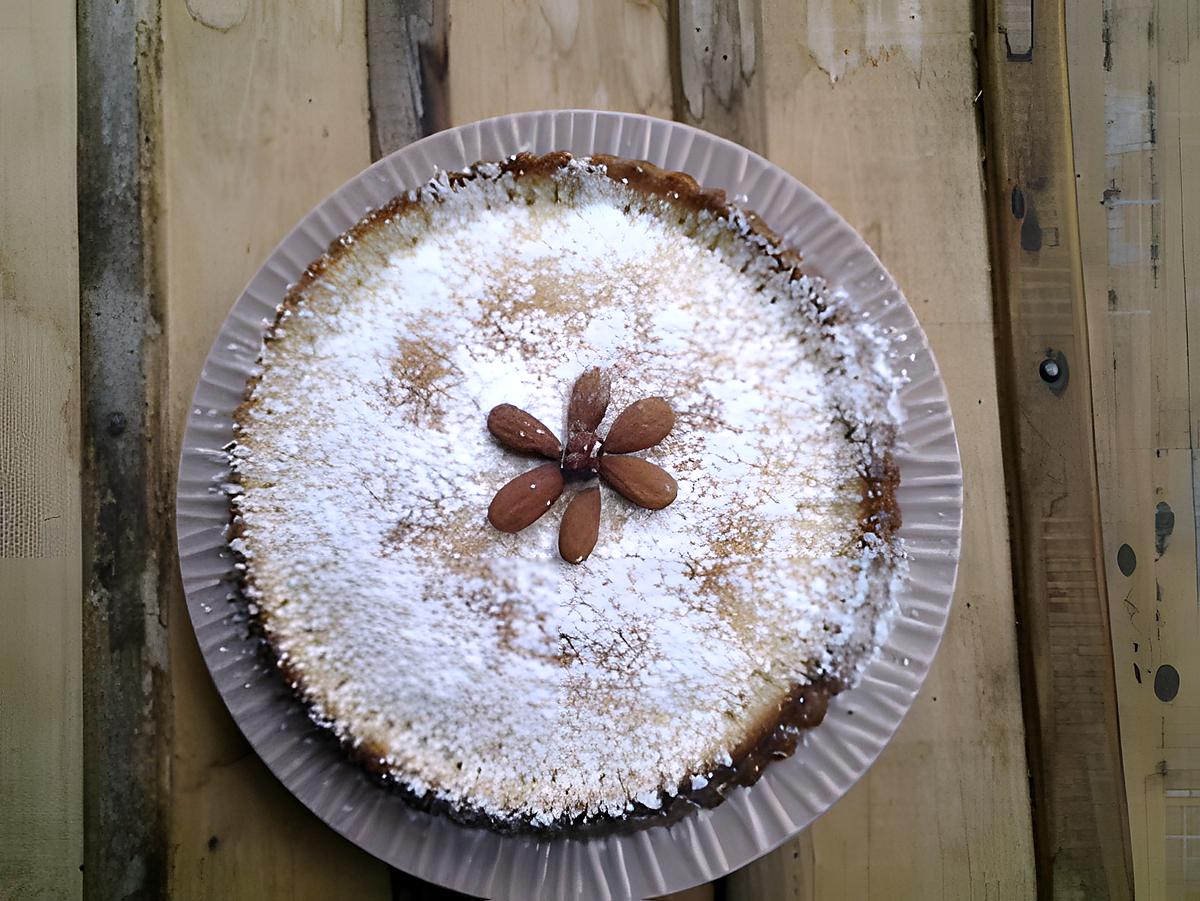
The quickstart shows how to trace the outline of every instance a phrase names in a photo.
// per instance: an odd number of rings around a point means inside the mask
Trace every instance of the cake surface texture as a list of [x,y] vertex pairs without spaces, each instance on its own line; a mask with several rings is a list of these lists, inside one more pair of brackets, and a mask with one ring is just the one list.
[[[310,710],[361,762],[418,806],[501,831],[584,832],[666,821],[756,779],[769,760],[793,753],[803,728],[820,722],[828,696],[853,683],[885,636],[905,572],[892,452],[900,416],[886,336],[819,281],[753,216],[678,174],[614,157],[519,156],[438,178],[366,218],[309,268],[281,305],[239,411],[231,447],[233,536],[247,602],[277,662]],[[504,449],[487,430],[489,410],[506,403],[530,412],[560,437],[572,383],[593,366],[610,376],[612,399],[600,433],[631,403],[649,396],[665,398],[676,416],[670,434],[644,456],[675,476],[679,495],[665,509],[644,510],[602,484],[599,538],[589,559],[572,566],[559,557],[558,524],[568,500],[597,480],[571,480],[552,510],[515,535],[488,524],[489,503],[502,485],[541,462]]]

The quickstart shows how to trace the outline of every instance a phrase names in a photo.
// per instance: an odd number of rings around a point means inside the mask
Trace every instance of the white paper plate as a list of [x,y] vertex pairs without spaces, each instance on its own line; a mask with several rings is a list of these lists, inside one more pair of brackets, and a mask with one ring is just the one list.
[[[394,153],[351,180],[304,218],[273,252],[231,310],[206,360],[186,429],[177,489],[177,533],[183,583],[196,636],[217,688],[253,747],[282,782],[331,827],[393,866],[468,894],[498,898],[640,898],[674,891],[727,874],[792,837],[838,800],[866,771],[898,727],[928,672],[947,620],[956,577],[961,535],[962,480],[956,437],[944,385],[911,308],[869,247],[831,208],[795,178],[744,148],[685,125],[642,116],[588,111],[549,111],[500,117],[439,133]],[[439,169],[453,170],[527,150],[538,153],[564,149],[578,155],[609,153],[691,173],[704,187],[718,187],[756,211],[786,242],[803,254],[806,268],[846,291],[854,307],[894,332],[896,359],[912,378],[900,395],[904,412],[898,500],[911,561],[911,580],[889,638],[856,687],[834,698],[825,721],[789,759],[772,763],[753,787],[735,789],[721,806],[689,815],[673,826],[590,840],[505,837],[416,811],[369,780],[307,716],[276,670],[263,665],[238,601],[234,560],[226,546],[229,506],[220,486],[230,476],[221,449],[232,437],[232,417],[277,305],[308,264],[367,211],[428,180]]]

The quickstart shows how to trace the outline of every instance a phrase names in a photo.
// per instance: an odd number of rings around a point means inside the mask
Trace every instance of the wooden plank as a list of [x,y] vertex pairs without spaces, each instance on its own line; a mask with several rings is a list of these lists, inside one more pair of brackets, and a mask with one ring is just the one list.
[[450,109],[452,123],[459,124],[510,112],[556,108],[612,109],[672,117],[672,87],[666,0],[612,0],[585,4],[570,0],[506,0],[483,5],[465,0],[449,0]]
[[[655,60],[655,53],[666,48],[665,25],[661,8],[652,6],[601,7],[576,10],[573,5],[545,3],[537,11],[507,10],[495,16],[473,16],[466,12],[455,18],[450,34],[451,60],[464,59],[463,68],[475,76],[451,79],[451,92],[456,120],[463,121],[516,108],[552,105],[593,105],[643,109],[661,113],[670,101],[669,79],[656,76],[648,64],[646,74],[629,69]],[[167,156],[168,183],[165,192],[173,199],[167,209],[182,208],[206,210],[210,215],[200,217],[197,222],[209,219],[230,223],[254,218],[249,213],[260,210],[264,201],[268,201],[268,219],[274,222],[277,209],[269,201],[277,200],[274,191],[258,195],[243,182],[231,186],[219,177],[222,172],[228,173],[233,164],[230,159],[238,153],[251,155],[251,161],[242,161],[242,172],[251,171],[265,181],[269,179],[256,169],[262,156],[272,157],[250,139],[257,135],[271,138],[278,134],[278,121],[274,130],[261,123],[246,125],[246,119],[271,118],[271,110],[264,99],[256,107],[256,97],[287,89],[279,84],[261,85],[262,75],[252,80],[233,63],[252,58],[255,50],[269,49],[267,45],[245,39],[247,17],[253,13],[243,11],[239,19],[236,3],[214,3],[207,6],[193,2],[190,6],[191,20],[184,12],[168,8],[165,14],[169,47],[179,47],[180,59],[191,59],[191,67],[181,64],[168,53],[165,62],[164,108],[167,124],[164,152]],[[231,237],[200,234],[200,226],[180,218],[169,218],[167,223],[168,341],[170,347],[172,404],[176,411],[183,409],[190,386],[189,364],[193,375],[208,341],[193,337],[197,332],[212,331],[227,305],[227,300],[217,303],[213,300],[236,279],[228,274],[197,272],[209,257],[195,253],[195,248],[217,246],[216,251],[230,250],[237,242]],[[608,36],[614,23],[650,46],[650,52],[617,62],[604,57],[597,49]],[[974,350],[987,349],[986,330],[978,327],[982,323],[962,314],[946,302],[943,314],[950,322],[952,335],[944,340],[966,337],[968,346]],[[211,92],[213,96],[241,96],[228,86],[235,83],[252,97],[243,101],[241,117],[232,126],[227,119],[214,121],[202,111],[218,105],[198,95]],[[232,839],[224,832],[210,851],[253,847],[246,836],[256,828],[252,823],[243,829],[237,824],[225,824],[234,830]],[[230,148],[216,155],[222,158],[224,169],[200,156],[206,139],[214,134],[232,139]],[[497,62],[470,52],[486,45],[494,48],[498,41],[507,53],[510,47],[514,58],[502,58],[493,72],[485,68]],[[221,891],[232,892],[244,886],[227,873],[202,884],[208,892],[215,886]],[[211,722],[214,716],[194,717],[189,713],[177,712],[176,729],[181,730],[190,723],[195,734],[195,722]],[[192,861],[188,865],[189,875],[179,880],[180,891],[197,890],[196,870],[204,871]],[[197,737],[202,744],[221,746],[222,738],[191,734],[186,745],[177,737],[177,747],[194,748]],[[1004,694],[1002,681],[994,697],[984,692],[978,700],[979,704],[1002,705],[1012,694]],[[1003,762],[1004,785],[1008,773],[1019,771],[1020,763],[1010,758]],[[213,816],[212,810],[181,812],[181,817],[198,815],[201,822]],[[289,45],[288,49],[306,56],[306,64],[312,65],[312,47],[295,48]],[[301,211],[278,214],[278,219],[289,225]],[[180,857],[196,854],[193,841],[186,841]],[[186,687],[189,677],[181,674],[177,663],[174,681]],[[878,244],[883,241],[882,222],[872,236]],[[178,641],[172,636],[173,664],[179,656]],[[246,256],[260,259],[266,248],[260,246]],[[214,768],[189,764],[194,772],[203,774]],[[994,779],[994,773],[975,772],[971,778]],[[224,189],[215,200],[210,197],[213,183]],[[214,36],[202,31],[203,39],[185,32],[189,30],[208,29]],[[568,53],[575,53],[572,67],[561,63]],[[295,158],[284,149],[284,169]],[[885,862],[876,864],[874,872],[887,874]],[[1020,860],[1020,842],[1018,838],[1012,858]],[[998,535],[994,530],[988,538],[1003,541],[1002,526]],[[642,26],[655,23],[654,14],[660,24],[657,31]],[[304,172],[314,171],[310,159],[305,159]],[[232,781],[244,790],[246,776]],[[200,110],[200,122],[191,121],[193,110]],[[235,188],[250,197],[230,197]],[[233,790],[227,785],[218,795],[233,795]],[[195,838],[202,838],[202,827],[191,830]],[[531,37],[535,52],[530,55],[526,41]],[[242,32],[241,43],[226,36]],[[208,859],[207,866],[218,869],[223,865]],[[183,150],[190,142],[200,145],[198,149]],[[189,299],[176,307],[176,301],[180,295]],[[267,883],[257,881],[251,885],[263,889]],[[1001,740],[1001,752],[1007,751],[1007,740]],[[332,59],[323,75],[336,67]],[[355,167],[339,174],[338,179],[353,172]],[[235,255],[227,253],[220,259],[235,259]],[[302,865],[306,857],[291,858]],[[280,68],[286,68],[286,61],[276,61]],[[981,636],[984,630],[979,626],[974,634]],[[311,155],[313,147],[307,144],[305,150]],[[658,91],[665,83],[669,89],[664,92]],[[292,836],[288,841],[289,846],[298,840]],[[570,83],[563,71],[571,71]],[[181,702],[180,708],[188,708],[188,702]],[[990,786],[980,781],[979,789]],[[292,135],[288,145],[297,143]],[[214,46],[230,49],[214,51]],[[960,801],[955,803],[960,809],[965,805]],[[195,178],[191,187],[185,181]],[[201,789],[188,787],[195,794]],[[179,80],[173,88],[172,77]],[[205,78],[214,83],[205,86]],[[319,191],[308,203],[325,191]],[[982,586],[983,577],[976,577]],[[206,61],[202,50],[209,54]],[[986,422],[986,412],[980,416]],[[219,152],[223,145],[216,143]],[[174,182],[169,176],[176,173]]]
[[[238,0],[191,0],[163,5],[161,180],[165,217],[159,220],[166,302],[164,330],[169,382],[168,447],[174,460],[192,389],[213,336],[242,287],[273,246],[317,201],[369,163],[364,5],[362,0],[251,3]],[[324,826],[276,781],[244,741],[214,690],[195,643],[176,578],[168,590],[173,721],[170,830],[171,840],[170,894],[179,898],[389,898],[388,868]]]
[[76,124],[74,15],[71,6],[24,0],[0,1],[0,222],[0,623],[0,887],[0,897],[77,899],[82,895],[82,781],[80,465],[79,323],[75,175]]
[[1137,897],[1163,899],[1200,893],[1200,871],[1185,877],[1178,835],[1187,829],[1186,807],[1200,824],[1200,800],[1187,797],[1193,787],[1200,789],[1200,706],[1189,690],[1194,683],[1194,641],[1200,629],[1197,607],[1196,498],[1197,375],[1190,362],[1190,351],[1200,346],[1195,279],[1189,289],[1187,253],[1200,235],[1200,99],[1193,88],[1200,76],[1200,57],[1190,49],[1200,36],[1200,7],[1195,2],[1161,3],[1114,0],[1100,8],[1074,0],[1068,3],[1067,38],[1087,322],[1092,348],[1097,459],[1124,766]]
[[[819,875],[813,837],[815,829],[809,828],[774,852],[731,874],[725,881],[725,896],[731,899],[785,899],[789,901],[816,901],[820,896],[833,899],[870,898],[866,878],[866,869],[861,867],[829,873],[827,867],[822,867],[823,872]],[[818,880],[822,885],[825,895],[817,896]],[[840,801],[838,806],[855,803],[847,798]]]
[[954,1],[887,5],[883,8],[821,0],[800,5],[772,0],[764,3],[764,58],[768,155],[817,190],[866,237],[904,289],[931,341],[951,395],[964,466],[966,525],[958,590],[948,629],[930,678],[896,737],[861,782],[804,836],[729,878],[730,901],[766,897],[845,899],[936,898],[1031,898],[1034,892],[1031,832],[1009,561],[1001,550],[1009,543],[1000,444],[985,218],[978,164],[980,152],[973,103],[976,93],[970,8]]
[[1132,898],[1133,874],[1117,720],[1108,599],[1099,533],[1100,523],[1092,424],[1092,373],[1098,365],[1089,348],[1068,102],[1063,8],[1058,4],[1032,4],[1032,42],[1029,58],[1012,58],[997,27],[1002,10],[992,2],[985,6],[984,82],[1002,385],[1005,395],[1006,453],[1013,508],[1014,570],[1017,586],[1039,886],[1041,897],[1115,899]]
[[166,627],[161,590],[174,568],[170,521],[162,502],[170,490],[168,448],[162,430],[165,372],[161,351],[161,297],[154,227],[158,209],[157,180],[151,164],[157,149],[159,41],[151,6],[86,0],[77,6],[78,104],[78,188],[81,358],[84,450],[83,539],[85,598],[83,621],[84,688],[85,894],[95,897],[154,898],[165,891],[168,841],[165,826],[168,736]]
[[449,101],[446,78],[449,64],[448,26],[449,20],[446,0],[367,0],[367,35],[371,136],[371,158],[375,160],[421,137],[446,128],[449,123]]

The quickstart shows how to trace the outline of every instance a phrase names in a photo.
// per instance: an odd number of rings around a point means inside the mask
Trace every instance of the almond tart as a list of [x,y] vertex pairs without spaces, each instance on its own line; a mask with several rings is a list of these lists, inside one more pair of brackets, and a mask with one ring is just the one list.
[[[895,500],[896,386],[885,336],[805,267],[756,216],[685,176],[626,159],[553,153],[485,163],[435,179],[369,215],[310,266],[281,304],[237,416],[231,454],[233,539],[247,601],[271,653],[301,700],[365,767],[416,806],[499,831],[585,834],[665,823],[753,782],[771,761],[794,753],[804,730],[819,724],[831,695],[852,684],[885,635],[905,571]],[[560,470],[573,387],[585,373],[602,373],[608,393],[593,432],[599,437],[646,397],[670,407],[670,422],[611,469],[642,472],[644,458],[675,480],[670,500],[650,510],[596,466]],[[496,527],[488,511],[503,487],[538,465],[562,486],[512,529]],[[595,548],[560,554],[560,521],[565,507],[583,509]],[[549,433],[524,448],[511,446],[524,420],[509,412],[508,431],[489,431],[489,412],[523,410]],[[602,436],[577,457],[605,453]]]

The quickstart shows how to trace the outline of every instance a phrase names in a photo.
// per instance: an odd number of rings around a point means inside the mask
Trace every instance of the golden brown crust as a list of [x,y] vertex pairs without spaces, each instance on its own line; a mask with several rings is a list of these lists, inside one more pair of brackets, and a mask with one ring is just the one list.
[[[902,526],[902,515],[896,499],[896,492],[900,483],[900,472],[890,451],[872,461],[867,470],[862,476],[863,496],[860,507],[861,524],[865,532],[870,532],[885,540],[890,539]],[[889,447],[894,442],[888,441]]]
[[[776,716],[762,721],[739,748],[732,751],[730,765],[715,764],[704,787],[694,788],[689,779],[677,786],[674,794],[663,793],[660,806],[652,809],[634,800],[632,809],[619,818],[604,813],[589,820],[562,820],[540,827],[521,819],[502,820],[477,809],[442,801],[431,794],[418,796],[402,782],[395,779],[383,763],[388,750],[370,742],[340,741],[345,753],[387,789],[398,792],[408,804],[419,810],[445,815],[467,827],[488,829],[504,834],[567,835],[577,837],[633,832],[656,825],[671,825],[693,810],[718,806],[732,788],[753,786],[770,762],[792,756],[804,730],[817,727],[824,719],[830,700],[845,687],[837,679],[820,679],[811,684],[794,686],[779,704]],[[276,655],[267,638],[262,649],[303,701],[301,675]]]
[[[681,784],[673,794],[664,793],[658,810],[635,804],[632,812],[620,817],[602,815],[588,822],[564,821],[541,827],[522,820],[499,820],[483,812],[438,801],[430,795],[419,797],[389,775],[381,760],[387,756],[386,750],[368,743],[341,742],[347,753],[416,808],[445,814],[466,825],[506,832],[585,835],[627,831],[676,821],[695,807],[715,807],[734,786],[752,786],[770,761],[792,755],[802,731],[822,722],[830,699],[846,686],[837,678],[823,677],[807,685],[795,685],[780,703],[775,716],[763,718],[733,753],[730,766],[716,765],[703,789]],[[595,154],[589,158],[608,177],[646,195],[657,197],[693,212],[705,212],[722,219],[730,216],[733,209],[720,189],[704,189],[688,174],[666,170],[648,162]],[[420,207],[423,201],[402,195],[370,213],[330,244],[326,253],[311,263],[285,296],[263,341],[270,344],[283,317],[297,308],[306,290],[361,237],[382,223]],[[863,493],[860,508],[862,533],[889,539],[900,526],[901,518],[895,495],[900,475],[889,451],[874,460],[861,475]],[[521,153],[498,164],[501,171],[517,178],[549,176],[568,165],[574,158],[564,150],[540,155]],[[801,256],[782,245],[781,240],[754,212],[739,208],[750,229],[782,271],[800,277]],[[308,705],[308,694],[300,674],[276,656],[264,628],[265,649],[299,698]],[[234,413],[235,429],[244,426],[260,376],[256,374],[248,379],[243,402]],[[447,176],[452,187],[480,176],[475,168]],[[253,586],[253,576],[247,567],[242,574],[242,589]],[[234,518],[230,537],[240,537],[242,524]],[[264,613],[255,620],[260,627],[268,627]],[[892,446],[892,436],[884,436],[884,446]]]

